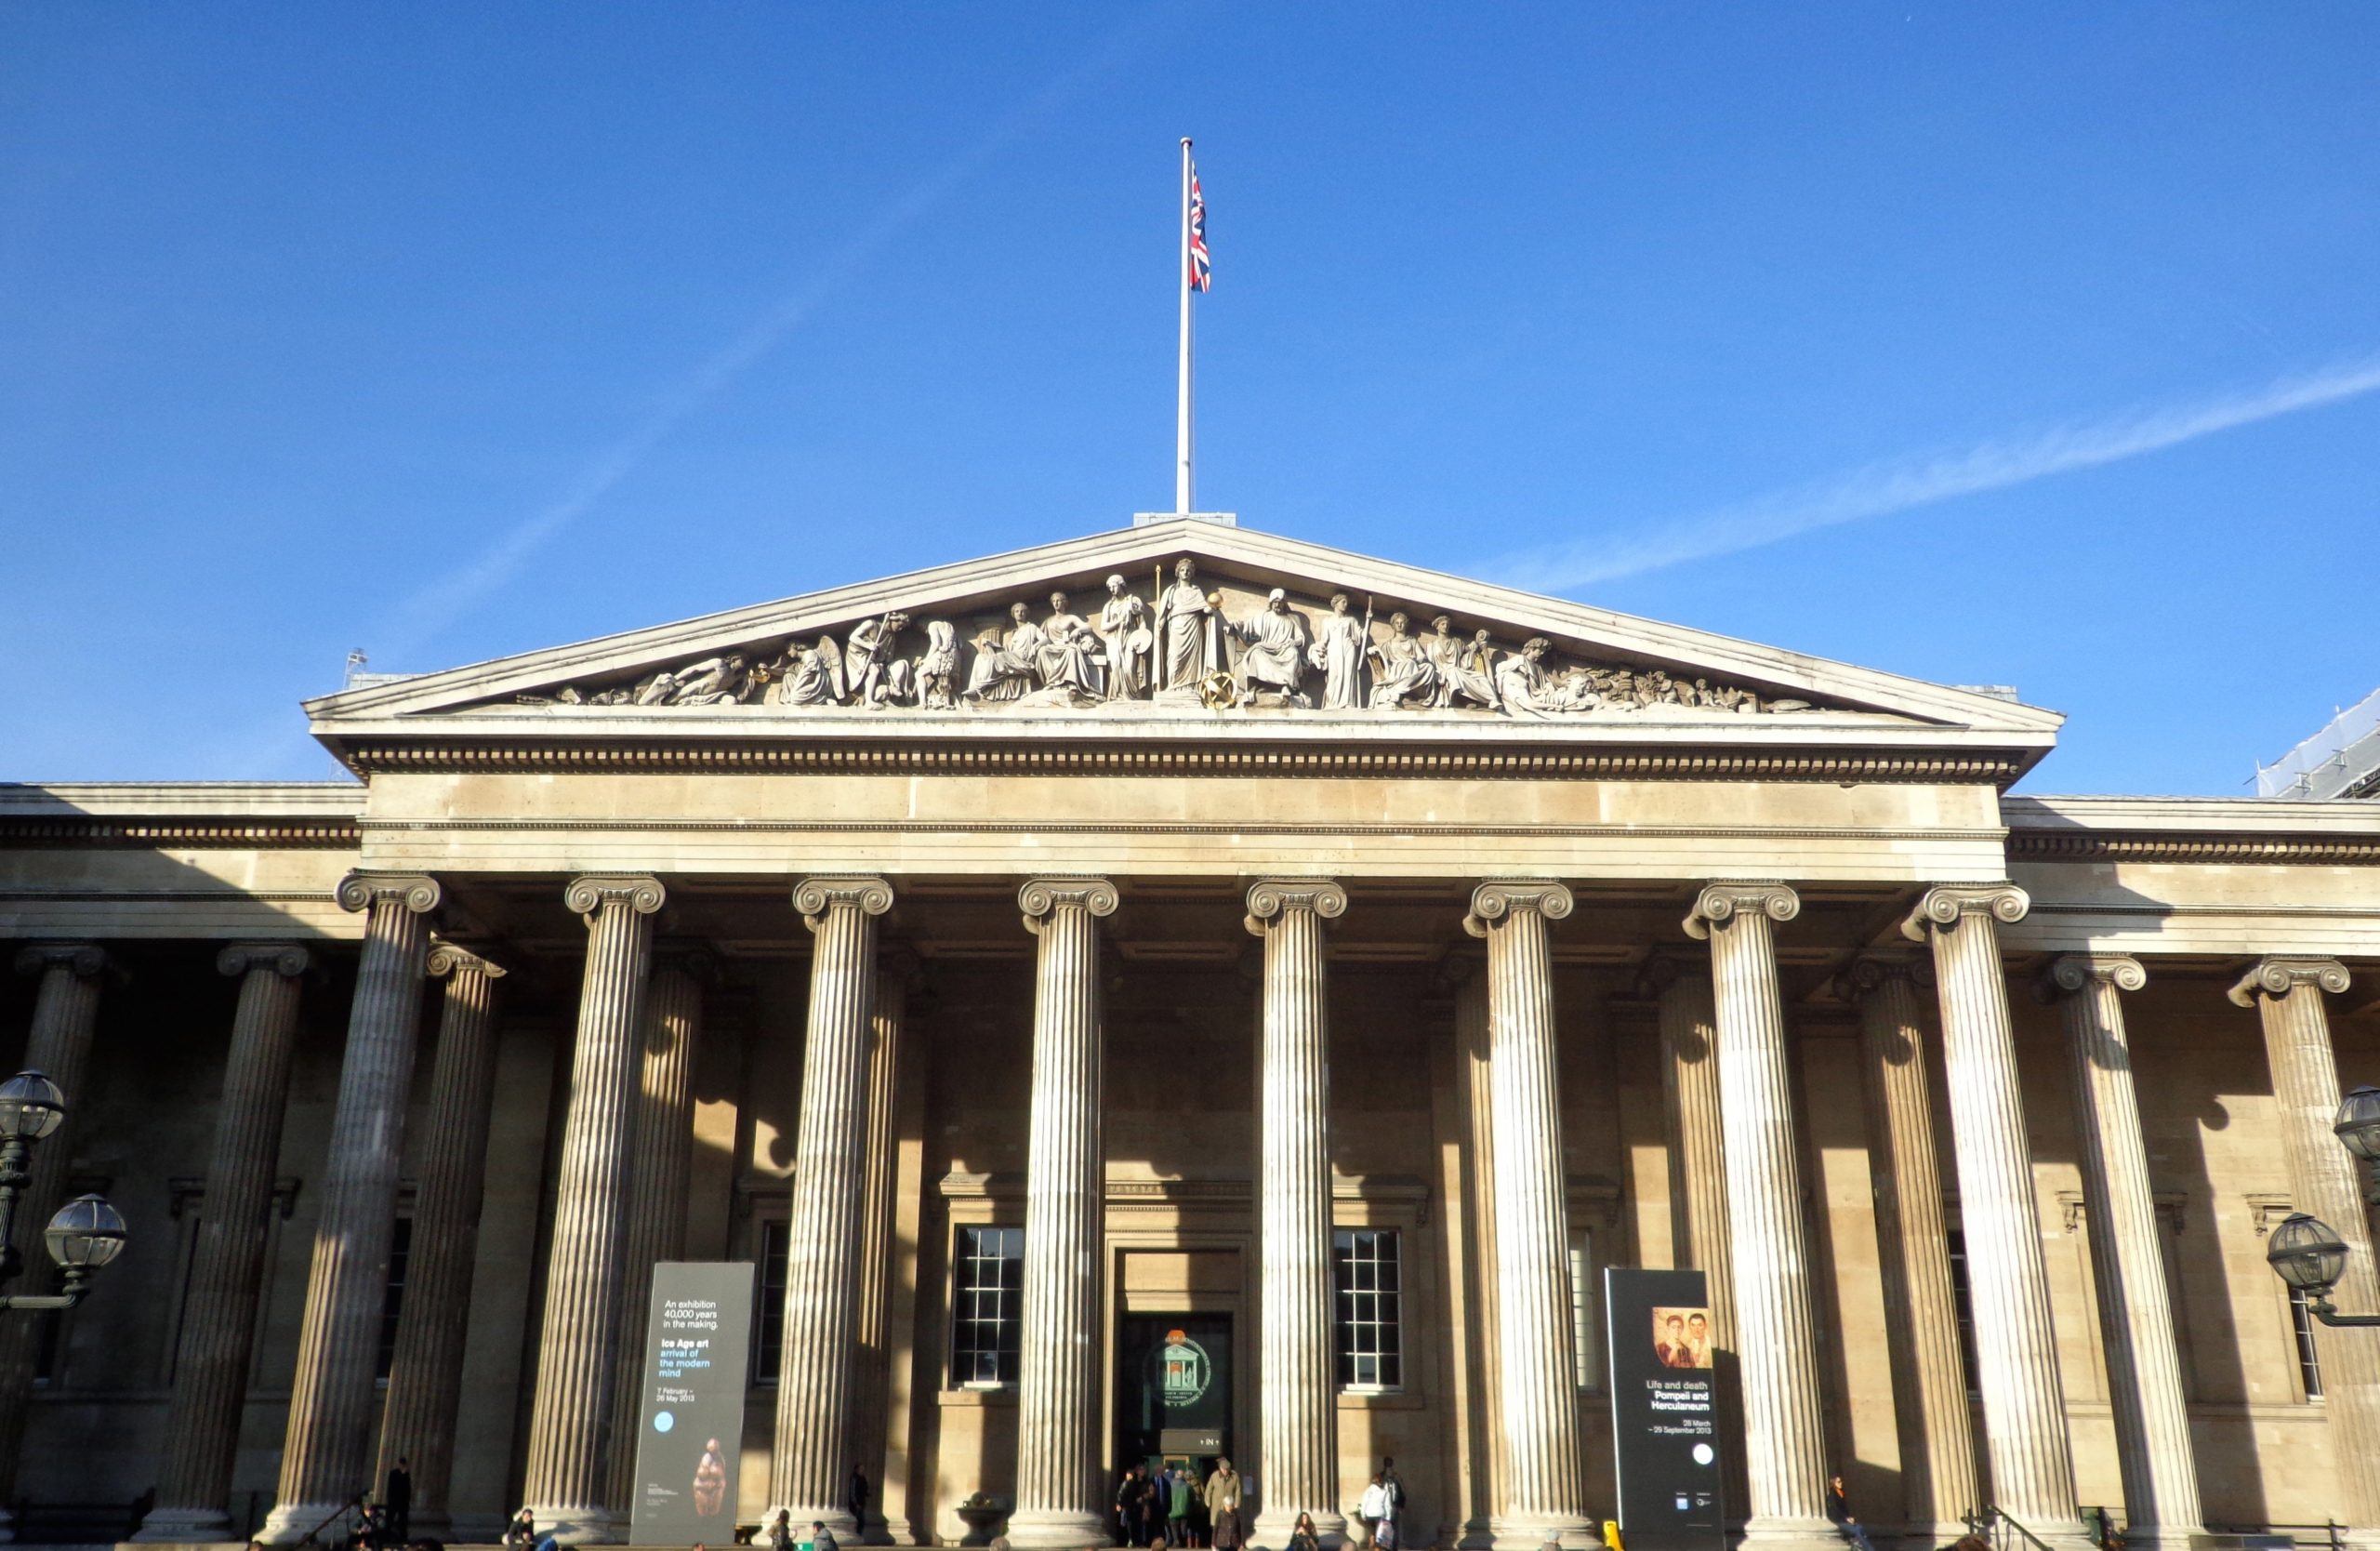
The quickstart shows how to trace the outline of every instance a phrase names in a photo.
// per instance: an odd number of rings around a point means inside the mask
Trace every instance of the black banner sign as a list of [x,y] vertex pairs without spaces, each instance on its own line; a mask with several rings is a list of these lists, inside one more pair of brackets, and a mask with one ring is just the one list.
[[635,1491],[631,1505],[631,1541],[640,1545],[726,1544],[734,1536],[754,1266],[740,1263],[663,1263],[654,1267],[645,1345]]
[[1714,1349],[1704,1275],[1698,1271],[1662,1271],[1611,1268],[1606,1271],[1606,1299],[1620,1521],[1628,1551],[1724,1551],[1726,1541],[1714,1372]]

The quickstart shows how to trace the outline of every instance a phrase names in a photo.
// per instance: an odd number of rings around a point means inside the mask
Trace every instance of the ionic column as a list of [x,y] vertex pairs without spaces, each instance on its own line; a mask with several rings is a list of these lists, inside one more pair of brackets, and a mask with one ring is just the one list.
[[1446,968],[1454,987],[1457,1054],[1464,1071],[1469,1163],[1468,1293],[1472,1314],[1464,1336],[1474,1356],[1471,1371],[1478,1376],[1471,1401],[1480,1443],[1474,1452],[1474,1482],[1463,1542],[1465,1547],[1488,1544],[1495,1524],[1508,1515],[1509,1468],[1503,1415],[1497,1294],[1492,1042],[1488,978],[1484,964],[1467,956],[1448,958]]
[[2041,1228],[1995,922],[2021,921],[2030,905],[2025,892],[2011,883],[1935,886],[1902,925],[1906,937],[1933,947],[1964,1229],[1994,1504],[2052,1546],[2079,1548],[2088,1543],[2073,1486],[2069,1435],[2041,1242]]
[[621,1338],[626,1209],[633,1175],[630,1155],[636,1088],[641,1071],[641,1016],[650,961],[652,918],[666,900],[664,885],[650,876],[578,878],[565,889],[565,904],[587,919],[588,939],[553,1223],[523,1492],[539,1526],[565,1543],[610,1543],[615,1534],[607,1501],[615,1343]]
[[1019,905],[1038,945],[1022,1310],[1017,1496],[1007,1537],[1017,1547],[1079,1548],[1108,1544],[1102,1460],[1104,1226],[1103,1061],[1098,919],[1114,913],[1119,899],[1112,884],[1101,878],[1032,879],[1020,889]]
[[893,1276],[898,1147],[896,1103],[901,1074],[901,1055],[911,989],[919,975],[916,953],[898,948],[881,952],[868,1052],[860,1292],[856,1337],[858,1359],[849,1425],[854,1459],[867,1477],[870,1493],[862,1528],[869,1543],[890,1543],[884,1507],[889,1442],[888,1389],[891,1379],[890,1303]]
[[1646,983],[1657,995],[1657,1015],[1663,1062],[1673,1245],[1675,1265],[1706,1272],[1714,1346],[1732,1352],[1736,1347],[1731,1257],[1713,987],[1710,974],[1698,964],[1690,969],[1671,959],[1655,959],[1646,965]]
[[[2347,970],[2334,960],[2271,956],[2259,961],[2228,993],[2235,1004],[2255,1007],[2260,1015],[2295,1211],[2320,1217],[2350,1247],[2336,1300],[2349,1313],[2380,1312],[2380,1277],[2376,1277],[2357,1163],[2332,1131],[2340,1096],[2323,994],[2345,992],[2350,981]],[[2380,1335],[2350,1329],[2333,1334],[2326,1328],[2319,1336],[2324,1396],[2344,1516],[2362,1538],[2380,1529]]]
[[430,913],[441,901],[440,886],[428,877],[352,872],[338,884],[337,900],[348,910],[368,910],[324,1173],[324,1203],[316,1231],[275,1504],[257,1537],[270,1544],[297,1543],[371,1484],[371,1434],[377,1413],[377,1351],[395,1219],[397,1184],[418,1027]]
[[1958,1320],[1937,1148],[1933,1130],[1925,1035],[1913,964],[1895,958],[1867,957],[1855,961],[1836,990],[1858,1006],[1861,1021],[1864,1084],[1886,1321],[1884,1334],[1891,1369],[1905,1515],[1911,1533],[1940,1545],[1967,1533],[1964,1517],[1981,1505],[1967,1385],[1957,1333]]
[[2082,1191],[2126,1515],[2127,1544],[2168,1542],[2179,1548],[2203,1533],[2194,1457],[2122,1009],[2121,993],[2146,986],[2145,969],[2130,957],[2095,954],[2064,956],[2050,963],[2042,988],[2047,999],[2062,1002],[2077,1131],[2082,1145]]
[[814,937],[788,1237],[783,1344],[769,1518],[784,1507],[798,1527],[823,1520],[837,1536],[857,1538],[860,1530],[842,1501],[853,1457],[849,1424],[855,1359],[866,1163],[867,1067],[878,979],[877,921],[892,907],[892,889],[879,877],[806,879],[794,892],[794,902]]
[[1746,1545],[1832,1546],[1839,1542],[1825,1516],[1826,1443],[1784,1019],[1777,974],[1772,924],[1798,915],[1798,895],[1781,883],[1722,882],[1704,887],[1684,925],[1689,935],[1711,942],[1718,1077],[1728,1133],[1723,1158],[1729,1226],[1743,1253],[1732,1256],[1737,1348],[1742,1394],[1747,1494]]
[[1339,1478],[1333,1321],[1331,1188],[1329,1141],[1329,1036],[1323,924],[1346,909],[1344,890],[1327,879],[1259,881],[1249,891],[1246,927],[1263,941],[1263,1010],[1260,1041],[1260,1259],[1263,1276],[1259,1399],[1262,1510],[1252,1529],[1256,1544],[1286,1546],[1300,1513],[1309,1513],[1325,1546],[1345,1539]]
[[247,1385],[299,1000],[299,979],[311,963],[307,948],[288,942],[230,946],[218,956],[218,970],[242,978],[176,1362],[156,1503],[134,1538],[140,1541],[195,1542],[225,1540],[231,1528],[225,1505],[232,1477]]
[[506,973],[502,967],[443,941],[430,948],[427,974],[445,981],[430,1090],[429,1127],[417,1163],[418,1187],[405,1287],[391,1361],[376,1479],[382,1482],[399,1459],[407,1459],[414,1487],[409,1528],[415,1538],[451,1539],[449,1491],[484,1183],[496,1054],[494,980]]
[[632,1508],[635,1458],[640,1440],[643,1363],[654,1266],[683,1256],[694,1134],[694,1073],[703,1019],[703,980],[710,972],[710,960],[704,953],[666,949],[658,954],[646,990],[640,1042],[640,1082],[633,1105],[630,1186],[622,1276],[620,1330],[612,1390],[611,1452],[606,1498],[624,1536]]
[[1487,942],[1493,1128],[1500,1385],[1507,1448],[1508,1502],[1493,1531],[1498,1542],[1589,1544],[1600,1539],[1586,1505],[1569,1277],[1566,1169],[1562,1144],[1554,1016],[1547,922],[1571,914],[1572,895],[1562,884],[1542,879],[1482,882],[1474,891],[1465,930]]

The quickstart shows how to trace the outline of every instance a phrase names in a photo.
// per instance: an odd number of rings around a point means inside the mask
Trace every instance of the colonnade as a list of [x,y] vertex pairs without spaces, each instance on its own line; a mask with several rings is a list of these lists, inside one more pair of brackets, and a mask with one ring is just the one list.
[[[1987,1497],[2056,1551],[2083,1547],[1997,930],[2026,914],[2023,891],[2000,883],[1929,889],[1901,929],[1919,953],[1863,955],[1837,986],[1858,1007],[1907,1520],[1937,1537]],[[492,1091],[496,963],[429,936],[441,887],[426,877],[353,873],[340,902],[366,915],[275,1504],[261,1538],[298,1542],[373,1479],[401,1454],[414,1462],[416,1533],[443,1534]],[[633,1440],[633,1348],[651,1264],[678,1253],[704,969],[654,952],[663,883],[642,876],[578,878],[565,894],[588,933],[526,1457],[529,1505],[565,1543],[620,1539]],[[1713,1310],[1740,1364],[1747,1544],[1831,1551],[1813,1274],[1774,933],[1801,905],[1782,882],[1718,881],[1699,889],[1685,926],[1710,948],[1708,975],[1674,960],[1657,977],[1675,1160],[1678,1258],[1712,1272]],[[1474,1160],[1478,1330],[1490,1431],[1485,1518],[1498,1544],[1592,1543],[1572,1326],[1550,928],[1572,912],[1570,891],[1548,879],[1480,882],[1462,926],[1486,944],[1486,968],[1456,991]],[[853,1461],[882,1454],[887,1427],[860,1354],[886,1318],[866,1239],[881,1233],[906,983],[877,939],[895,890],[874,876],[806,879],[792,896],[813,936],[770,1505],[855,1535],[842,1491]],[[1027,879],[1017,898],[1036,948],[1016,1501],[1009,1539],[1022,1548],[1104,1544],[1102,925],[1119,902],[1104,878]],[[1248,890],[1247,928],[1263,941],[1257,1181],[1263,1308],[1258,1372],[1259,1544],[1278,1544],[1300,1512],[1342,1534],[1331,1315],[1327,931],[1348,899],[1329,879],[1276,878]],[[2180,1541],[2203,1530],[2122,1005],[2147,979],[2135,959],[2078,954],[2049,962],[2037,990],[2062,1004],[2114,1424],[2133,1538]],[[267,943],[222,952],[241,988],[156,1503],[139,1539],[222,1539],[306,949]],[[2261,1014],[2295,1200],[2349,1239],[2349,1306],[2380,1306],[2357,1178],[2328,1129],[2339,1095],[2322,997],[2347,985],[2334,961],[2268,958],[2232,993]],[[372,1370],[423,987],[444,981],[410,1279],[384,1411]],[[1937,1001],[1986,1428],[1980,1451],[1968,1425],[1919,1001],[1929,979]],[[2325,1347],[2330,1412],[2351,1521],[2380,1526],[2380,1346]],[[28,1060],[79,1089],[104,959],[86,944],[30,948],[20,967],[44,975]],[[8,1388],[9,1334],[0,1324],[0,1445],[22,1426],[23,1385]],[[26,1209],[46,1213],[63,1181],[36,1175]]]

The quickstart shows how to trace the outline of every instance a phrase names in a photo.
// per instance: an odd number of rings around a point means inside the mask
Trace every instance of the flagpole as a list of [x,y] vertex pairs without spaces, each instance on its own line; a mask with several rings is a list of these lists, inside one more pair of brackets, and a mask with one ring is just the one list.
[[1178,389],[1176,513],[1184,515],[1192,510],[1192,438],[1191,286],[1190,280],[1192,142],[1186,136],[1181,139],[1181,230],[1176,257],[1176,282],[1180,306],[1180,338]]

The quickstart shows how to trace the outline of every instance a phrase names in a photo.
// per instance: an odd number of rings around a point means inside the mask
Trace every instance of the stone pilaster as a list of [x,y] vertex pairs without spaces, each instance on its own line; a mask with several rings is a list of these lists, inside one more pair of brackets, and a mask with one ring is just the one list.
[[2181,1548],[2204,1532],[2186,1403],[2121,996],[2145,987],[2147,975],[2137,960],[2094,954],[2063,956],[2050,963],[2041,989],[2064,1011],[2077,1134],[2082,1145],[2082,1193],[2126,1514],[2125,1537],[2128,1545],[2164,1542]]
[[306,948],[292,943],[232,945],[218,955],[219,972],[241,979],[175,1368],[155,1506],[144,1518],[136,1541],[218,1542],[231,1537],[227,1508],[245,1399],[299,1001],[299,980],[311,961]]
[[635,1459],[640,1438],[642,1373],[654,1266],[683,1258],[693,1148],[694,1074],[703,1023],[703,982],[711,973],[711,961],[704,952],[665,949],[657,953],[646,989],[640,1041],[641,1080],[633,1103],[630,1192],[625,1239],[620,1328],[612,1392],[611,1452],[606,1496],[615,1522],[625,1530],[631,1513]]
[[451,1539],[449,1495],[484,1181],[496,1067],[495,981],[507,972],[486,960],[443,941],[430,948],[427,974],[445,983],[431,1080],[429,1129],[417,1160],[418,1187],[407,1270],[382,1425],[377,1481],[384,1482],[398,1459],[407,1459],[414,1488],[409,1529],[416,1539]]
[[868,1050],[860,1292],[856,1337],[858,1360],[850,1423],[853,1456],[866,1474],[871,1496],[864,1510],[863,1534],[872,1544],[892,1544],[885,1509],[890,1424],[891,1346],[890,1305],[896,1267],[894,1253],[898,1165],[898,1101],[902,1053],[911,994],[920,973],[917,955],[905,948],[881,953]]
[[337,897],[346,909],[368,911],[336,1105],[283,1452],[277,1499],[257,1537],[270,1544],[296,1544],[370,1485],[372,1427],[378,1412],[376,1354],[396,1213],[396,1191],[417,1035],[430,913],[441,901],[441,887],[428,877],[355,872],[341,880]]
[[[2337,1140],[2332,1129],[2340,1095],[2323,993],[2340,994],[2350,985],[2347,971],[2334,960],[2279,956],[2260,960],[2228,994],[2236,1004],[2254,1007],[2260,1015],[2294,1209],[2325,1222],[2350,1249],[2335,1298],[2341,1309],[2358,1314],[2380,1311],[2380,1291],[2356,1160]],[[2339,1480],[2339,1510],[2363,1541],[2380,1531],[2380,1334],[2366,1331],[2320,1329],[2317,1335],[2334,1469]]]
[[1891,1371],[1906,1522],[1911,1537],[1939,1546],[1966,1534],[1964,1517],[1981,1505],[1967,1385],[1958,1338],[1958,1319],[1931,1103],[1926,1036],[1913,962],[1881,955],[1857,960],[1836,989],[1858,1007],[1862,1035],[1863,1072],[1886,1322],[1884,1335]]
[[784,1507],[797,1526],[823,1520],[838,1537],[860,1533],[843,1501],[853,1456],[849,1428],[861,1288],[860,1237],[865,1207],[867,1070],[878,981],[877,923],[892,906],[892,887],[879,877],[805,879],[792,895],[814,938],[796,1148],[770,1518]]
[[1718,1072],[1728,1138],[1724,1152],[1726,1208],[1739,1253],[1732,1257],[1748,1498],[1745,1545],[1831,1547],[1838,1540],[1825,1516],[1826,1441],[1785,1027],[1776,966],[1772,923],[1795,918],[1800,901],[1792,888],[1775,882],[1720,882],[1703,888],[1685,923],[1688,935],[1711,942]]
[[1488,944],[1501,1399],[1507,1446],[1506,1512],[1492,1527],[1498,1542],[1590,1544],[1600,1539],[1586,1503],[1569,1279],[1566,1168],[1562,1141],[1548,921],[1569,916],[1574,903],[1566,886],[1541,879],[1484,882],[1474,891],[1464,929]]
[[[102,974],[109,963],[101,948],[90,943],[49,942],[24,947],[15,959],[19,974],[40,976],[35,1007],[25,1047],[24,1068],[41,1071],[60,1086],[69,1109],[60,1130],[34,1150],[28,1166],[30,1178],[18,1203],[16,1222],[32,1229],[21,1292],[46,1291],[47,1257],[38,1247],[38,1233],[65,1200],[64,1186],[77,1107],[87,1098],[87,1060],[95,1027]],[[0,1318],[0,1505],[16,1501],[15,1479],[30,1401],[42,1320],[33,1317]],[[0,1506],[0,1541],[14,1539],[11,1514]]]
[[641,1060],[641,1020],[651,952],[652,919],[667,899],[662,883],[649,876],[576,878],[564,892],[565,904],[587,919],[587,946],[556,1200],[522,1495],[541,1529],[566,1543],[609,1543],[616,1534],[607,1502],[615,1343],[620,1339],[627,1208],[633,1178],[630,1147]]
[[1113,914],[1119,899],[1112,884],[1101,878],[1031,879],[1019,892],[1025,926],[1038,936],[1022,1313],[1017,1493],[1007,1538],[1017,1547],[1074,1548],[1107,1545],[1103,1462],[1104,1159],[1102,1122],[1104,1056],[1099,975],[1099,918]]
[[1494,1524],[1507,1516],[1509,1498],[1508,1455],[1502,1409],[1498,1306],[1494,1166],[1494,1105],[1488,984],[1484,964],[1467,956],[1447,961],[1454,989],[1457,1054],[1464,1074],[1464,1102],[1468,1131],[1468,1295],[1472,1313],[1462,1335],[1469,1346],[1471,1372],[1476,1376],[1467,1402],[1474,1407],[1474,1482],[1462,1544],[1481,1548],[1491,1544]]
[[2027,895],[2011,883],[1933,887],[1902,926],[1909,940],[1931,944],[1937,987],[1961,1204],[1993,1502],[2057,1551],[2075,1551],[2087,1543],[2072,1479],[2069,1441],[2041,1242],[2042,1235],[1996,924],[2021,921],[2030,906]]
[[1338,883],[1315,878],[1258,881],[1248,893],[1246,925],[1263,941],[1263,1010],[1259,1045],[1260,1261],[1263,1271],[1259,1403],[1261,1513],[1252,1529],[1256,1544],[1286,1545],[1300,1514],[1308,1512],[1325,1546],[1344,1541],[1346,1527],[1340,1492],[1334,1350],[1328,1010],[1323,923],[1344,913],[1347,896]]

